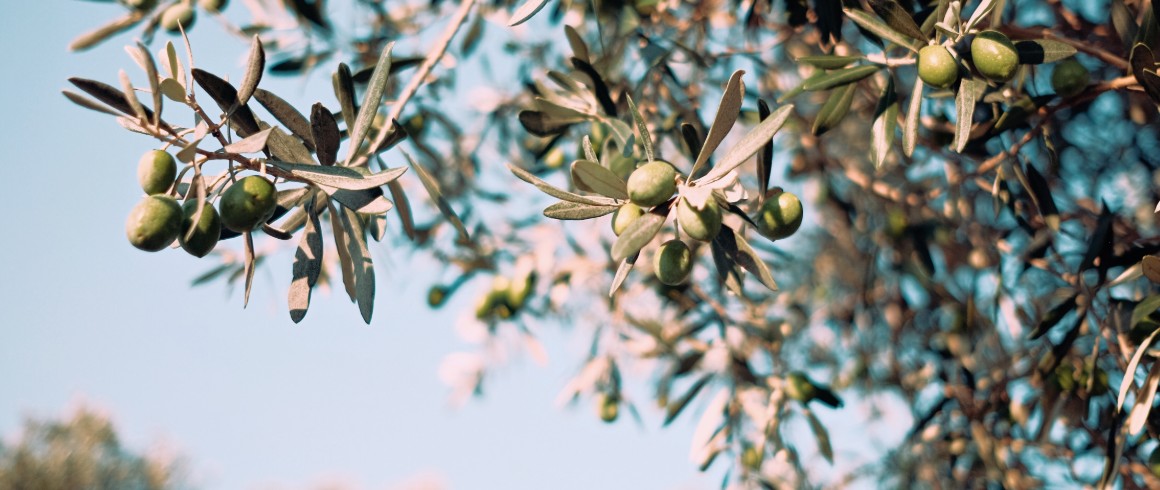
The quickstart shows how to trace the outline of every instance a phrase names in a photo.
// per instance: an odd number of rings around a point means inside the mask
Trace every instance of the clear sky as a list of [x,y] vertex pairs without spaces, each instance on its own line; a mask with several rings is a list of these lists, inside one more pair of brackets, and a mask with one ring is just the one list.
[[[702,475],[688,460],[689,443],[697,418],[686,416],[662,431],[659,410],[648,407],[644,429],[625,418],[613,426],[600,423],[589,402],[561,411],[553,401],[582,358],[568,335],[551,328],[544,340],[551,358],[546,368],[521,358],[489,380],[486,396],[454,411],[447,406],[447,388],[438,380],[437,368],[444,355],[466,348],[453,332],[454,310],[471,306],[471,294],[458,294],[444,311],[428,311],[423,299],[430,280],[408,280],[436,273],[432,263],[375,244],[379,294],[374,325],[366,326],[344,296],[318,293],[306,321],[292,325],[284,307],[290,255],[274,256],[275,270],[259,269],[249,309],[242,309],[241,294],[218,283],[191,289],[190,281],[213,264],[176,251],[147,254],[129,246],[123,232],[124,217],[141,197],[134,172],[138,155],[154,147],[150,139],[122,130],[112,118],[76,107],[59,94],[73,75],[115,83],[122,67],[139,82],[144,78],[122,49],[136,34],[123,34],[85,54],[69,54],[64,47],[75,35],[119,14],[115,6],[79,1],[32,1],[7,3],[0,18],[0,100],[4,120],[0,132],[0,226],[0,432],[10,439],[25,416],[59,417],[81,401],[109,412],[128,443],[141,450],[161,441],[187,457],[194,482],[205,489],[302,488],[330,481],[348,482],[359,488],[396,488],[402,482],[430,474],[454,489],[717,488],[726,464]],[[225,36],[207,17],[193,32],[198,64],[212,71],[240,76],[245,43]],[[315,94],[330,81],[316,75],[309,81],[270,78],[271,88],[300,106],[334,97]],[[839,459],[849,443],[836,437]],[[822,413],[824,420],[837,420],[838,414]]]

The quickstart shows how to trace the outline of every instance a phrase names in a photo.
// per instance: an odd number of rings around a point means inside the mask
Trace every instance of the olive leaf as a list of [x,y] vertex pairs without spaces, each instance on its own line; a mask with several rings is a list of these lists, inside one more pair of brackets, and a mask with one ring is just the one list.
[[363,225],[358,216],[354,211],[341,207],[339,220],[346,236],[345,244],[350,258],[354,280],[355,293],[354,298],[364,322],[370,324],[373,311],[375,291],[375,275],[371,256],[367,247],[366,235]]
[[815,118],[812,130],[813,135],[821,135],[837,126],[850,110],[855,93],[856,84],[850,83],[833,90],[830,94]]
[[632,221],[616,240],[611,250],[612,259],[618,262],[637,253],[654,238],[663,226],[667,218],[672,199],[666,203],[655,207],[651,212],[646,213]]
[[[758,156],[758,166],[757,171],[759,187],[758,192],[759,203],[764,197],[765,192],[768,188],[772,172],[772,165],[774,149],[772,138],[761,147]],[[758,99],[758,107],[759,117],[761,121],[765,121],[771,116],[771,112],[767,103],[763,99]]]
[[341,113],[348,131],[355,126],[355,121],[358,109],[355,105],[355,94],[353,81],[350,69],[345,63],[340,63],[332,77],[332,82],[335,94],[339,102]]
[[160,81],[159,88],[163,95],[164,95],[175,102],[182,103],[186,103],[186,95],[183,87],[175,80],[171,78],[165,78]]
[[543,137],[560,134],[576,121],[560,121],[540,111],[531,111],[525,110],[518,113],[518,119],[522,126],[529,132],[535,135]]
[[372,173],[367,170],[358,170],[348,167],[311,165],[274,161],[268,161],[267,165],[288,173],[296,179],[317,184],[348,190],[362,190],[381,186],[398,178],[406,171],[406,167],[391,168],[377,173]]
[[574,27],[565,24],[564,30],[569,44],[573,52],[573,56],[586,62],[590,62],[590,56],[588,47]]
[[110,115],[117,116],[117,112],[110,109],[108,107],[81,95],[67,90],[62,90],[62,94],[72,102],[82,107],[98,112]]
[[160,117],[163,107],[163,102],[158,73],[157,66],[154,59],[146,47],[138,41],[136,48],[141,59],[140,63],[146,73],[149,83],[152,99],[154,112],[151,118],[151,123],[156,127],[160,122]]
[[510,163],[506,163],[507,168],[519,179],[535,186],[547,195],[563,200],[577,203],[593,205],[617,205],[616,201],[611,199],[598,196],[583,196],[557,188],[537,177],[529,172]]
[[705,165],[711,155],[732,128],[739,116],[744,94],[744,83],[742,79],[745,71],[737,70],[731,76],[723,92],[716,115],[689,174],[690,181],[697,174],[701,167]]
[[1137,368],[1145,353],[1153,344],[1160,333],[1160,329],[1156,329],[1139,345],[1125,369],[1125,373],[1120,386],[1117,398],[1116,407],[1118,413],[1122,408],[1129,390],[1134,384],[1134,379]]
[[747,242],[742,234],[724,225],[723,230],[727,229],[732,233],[719,233],[714,241],[719,241],[724,251],[729,254],[730,260],[753,274],[758,281],[772,291],[777,291],[778,287],[767,266]]
[[922,45],[914,39],[904,34],[897,31],[874,16],[861,10],[848,8],[843,10],[847,17],[859,26],[872,34],[906,48],[916,53]]
[[962,79],[956,98],[956,123],[954,139],[952,145],[956,152],[962,152],[970,138],[970,132],[972,128],[974,112],[977,101],[981,98],[986,88],[986,82],[978,78],[972,77]]
[[255,254],[252,234],[249,230],[243,233],[244,237],[244,275],[245,279],[244,296],[244,301],[243,308],[247,307],[253,282],[253,278],[255,271]]
[[903,142],[903,148],[904,154],[908,157],[912,156],[917,143],[919,124],[919,117],[921,112],[922,96],[924,83],[919,77],[915,82],[909,103],[904,123]]
[[609,206],[584,204],[565,201],[561,201],[552,205],[544,209],[543,213],[545,217],[561,220],[585,220],[607,215],[616,211],[619,206]]
[[1078,50],[1069,44],[1058,41],[1043,39],[1037,39],[1035,40],[1026,40],[1015,42],[1015,47],[1018,54],[1020,64],[1036,64],[1051,63],[1072,57]]
[[619,115],[615,104],[612,100],[608,86],[598,71],[587,61],[572,57],[571,61],[573,66],[578,70],[586,74],[592,82],[592,89],[597,99],[607,116],[615,118]]
[[647,161],[651,163],[654,159],[654,152],[651,137],[646,124],[631,96],[626,96],[628,105],[633,117],[639,137],[639,141],[642,143]]
[[296,323],[300,322],[305,316],[309,307],[312,288],[316,285],[321,271],[323,254],[323,244],[320,229],[320,221],[317,211],[311,202],[304,207],[308,218],[298,247],[295,254],[295,260],[292,267],[292,280],[288,294],[288,301],[291,319]]
[[696,381],[690,386],[689,390],[676,400],[667,405],[665,418],[662,426],[668,426],[689,404],[693,399],[712,379],[712,374],[705,374]]
[[1080,264],[1079,269],[1079,273],[1092,267],[1096,258],[1101,256],[1105,249],[1111,246],[1111,242],[1110,238],[1114,216],[1108,208],[1106,203],[1102,203],[1102,209],[1097,221],[1097,225],[1088,243],[1088,247]]
[[247,58],[246,69],[238,91],[238,98],[239,104],[245,105],[259,85],[265,66],[265,54],[260,38],[256,34],[252,39],[251,48]]
[[[73,77],[68,79],[74,86],[112,108],[126,115],[133,116],[137,115],[123,91],[105,83],[76,77]],[[145,113],[147,118],[152,118],[152,112],[149,108],[144,108]]]
[[418,176],[429,196],[436,205],[441,214],[449,221],[456,230],[458,234],[458,239],[460,243],[471,243],[470,236],[465,226],[460,218],[443,195],[436,180],[420,165],[413,160],[410,155],[404,152],[405,157]]
[[573,183],[580,189],[599,194],[610,198],[624,200],[628,199],[626,183],[618,176],[610,170],[599,164],[588,160],[576,160],[571,167],[571,175]]
[[816,417],[810,409],[802,409],[809,423],[811,430],[814,435],[818,445],[818,452],[831,464],[833,464],[833,451],[829,435],[825,427]]
[[253,113],[248,107],[239,102],[237,90],[228,82],[210,73],[195,67],[191,72],[195,81],[217,104],[222,111],[228,116],[239,136],[246,137],[261,130]]
[[1054,202],[1048,182],[1039,172],[1034,166],[1029,164],[1027,165],[1026,174],[1028,189],[1035,198],[1035,203],[1039,210],[1046,224],[1053,230],[1058,231],[1060,226],[1060,218],[1058,210]]
[[140,22],[144,17],[144,13],[133,11],[122,17],[113,20],[97,28],[82,34],[69,43],[68,48],[71,51],[82,51],[94,46],[115,35],[130,28]]
[[523,23],[530,19],[544,7],[548,2],[548,0],[524,0],[526,1],[522,4],[512,13],[510,26],[514,27]]
[[617,271],[610,286],[609,297],[613,297],[613,296],[623,283],[639,256],[639,252],[620,261]]
[[279,122],[289,130],[294,135],[301,139],[308,149],[314,150],[315,144],[310,124],[302,114],[290,104],[280,97],[273,93],[263,89],[256,89],[253,93],[253,97]]
[[900,33],[916,39],[926,44],[929,40],[916,23],[913,18],[907,10],[895,0],[870,0],[869,4],[872,10],[892,28]]
[[375,117],[378,113],[379,106],[386,88],[391,62],[391,52],[395,43],[391,42],[386,45],[381,53],[365,93],[363,102],[353,127],[348,129],[350,137],[348,154],[345,161],[345,165],[350,165],[359,148],[366,137]]
[[331,166],[335,164],[341,140],[341,136],[335,119],[332,113],[320,103],[315,103],[312,107],[309,125],[311,134],[316,147],[316,154],[321,165],[326,166]]
[[897,118],[899,110],[899,105],[893,77],[888,75],[886,85],[879,99],[871,129],[872,142],[871,146],[870,157],[876,168],[881,168],[893,144],[897,122]]
[[275,159],[286,162],[311,165],[312,166],[316,163],[312,155],[301,140],[287,134],[278,127],[272,127],[261,121],[260,126],[263,129],[272,129],[267,144],[268,149]]
[[876,65],[864,65],[854,67],[846,68],[827,73],[819,77],[811,77],[802,83],[802,88],[807,91],[814,91],[827,90],[832,88],[854,83],[871,75],[878,71],[880,67]]
[[381,186],[360,190],[335,189],[322,186],[322,190],[345,207],[363,214],[382,214],[388,212],[394,207],[393,203],[384,196]]
[[861,56],[818,55],[806,56],[800,57],[795,60],[798,64],[807,64],[823,70],[834,70],[844,68],[853,63],[865,58]]
[[706,175],[696,181],[698,185],[707,185],[719,180],[738,167],[752,156],[765,145],[769,143],[773,137],[781,128],[788,118],[794,107],[790,104],[775,109],[771,115],[756,126],[731,148]]
[[241,140],[236,141],[225,146],[223,150],[228,153],[238,153],[240,154],[261,152],[266,146],[270,135],[274,128],[270,128],[248,136]]
[[1128,434],[1133,436],[1140,433],[1148,419],[1149,414],[1152,410],[1158,386],[1160,386],[1160,362],[1154,362],[1143,385],[1143,389],[1138,392],[1137,397],[1137,401],[1130,412],[1128,426]]

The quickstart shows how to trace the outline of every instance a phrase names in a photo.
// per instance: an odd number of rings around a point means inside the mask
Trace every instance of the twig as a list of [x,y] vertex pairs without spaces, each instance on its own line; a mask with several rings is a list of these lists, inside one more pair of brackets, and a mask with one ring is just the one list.
[[[413,97],[433,68],[441,59],[460,27],[464,24],[471,9],[475,5],[475,0],[463,0],[434,48],[428,54],[392,106],[385,120],[386,124],[381,128],[370,146],[371,152],[383,145],[389,137],[394,126],[393,121],[399,118],[406,103]],[[361,155],[351,166],[361,166],[366,165],[371,153]]]

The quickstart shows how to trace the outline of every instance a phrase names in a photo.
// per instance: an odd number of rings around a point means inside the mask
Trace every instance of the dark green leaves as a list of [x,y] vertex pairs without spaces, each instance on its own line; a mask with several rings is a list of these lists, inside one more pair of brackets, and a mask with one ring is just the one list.
[[832,91],[815,118],[812,130],[813,134],[820,135],[837,126],[849,111],[855,94],[856,84],[846,84]]
[[[122,90],[101,82],[80,78],[74,77],[69,79],[70,83],[112,108],[124,114],[135,117],[136,113]],[[146,108],[147,115],[151,117],[152,111]]]
[[864,29],[881,38],[907,48],[916,53],[922,45],[914,39],[896,30],[876,17],[859,9],[843,9],[847,17]]
[[375,117],[378,113],[378,108],[385,90],[391,63],[390,54],[394,43],[388,43],[384,48],[380,56],[366,90],[363,103],[353,127],[349,129],[349,150],[346,160],[346,165],[350,164],[366,136]]
[[880,67],[873,65],[863,65],[854,67],[846,68],[830,72],[818,77],[811,77],[802,84],[803,90],[812,91],[827,90],[832,88],[854,83],[871,75],[878,71]]
[[962,152],[970,138],[970,134],[973,124],[974,111],[976,104],[983,94],[986,88],[986,82],[981,79],[973,77],[967,77],[962,79],[956,98],[956,123],[954,140],[952,144],[956,152]]
[[358,214],[351,210],[341,207],[339,219],[346,234],[346,249],[351,261],[354,282],[355,300],[365,323],[370,324],[373,311],[375,290],[375,277],[372,259],[368,250],[365,230]]
[[1076,53],[1076,49],[1070,45],[1059,41],[1044,39],[1028,40],[1015,42],[1015,46],[1019,57],[1019,64],[1037,64],[1050,63],[1069,58]]
[[795,59],[799,63],[805,63],[820,69],[827,70],[834,70],[844,68],[853,63],[864,58],[860,56],[817,55],[815,56],[805,56]]
[[255,89],[253,96],[274,118],[302,140],[307,147],[312,149],[315,145],[309,122],[298,110],[281,98],[271,92],[261,89]]
[[918,40],[925,44],[929,41],[927,37],[921,30],[908,11],[895,0],[870,0],[870,5],[873,11],[886,22],[889,27],[902,34]]
[[244,137],[259,132],[260,128],[252,111],[246,106],[241,104],[238,95],[238,91],[229,83],[213,74],[200,69],[194,68],[192,74],[195,81],[218,105],[221,110],[228,115],[230,120],[234,125],[238,134]]
[[892,75],[888,76],[886,85],[879,99],[871,129],[872,141],[870,153],[871,160],[877,168],[882,166],[889,152],[894,140],[899,110],[899,105]]
[[340,134],[337,123],[332,113],[320,103],[312,105],[311,118],[309,124],[311,134],[316,146],[316,153],[320,164],[328,167],[335,164],[340,144]]

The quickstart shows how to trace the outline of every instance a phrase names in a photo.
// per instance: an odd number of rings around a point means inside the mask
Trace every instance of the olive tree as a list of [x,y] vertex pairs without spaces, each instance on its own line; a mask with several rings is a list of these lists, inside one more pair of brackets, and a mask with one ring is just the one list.
[[[831,435],[815,413],[884,393],[907,401],[915,422],[902,442],[872,465],[828,480],[838,484],[860,478],[906,487],[1088,485],[1139,488],[1160,486],[1153,407],[1160,378],[1155,341],[1160,323],[1157,193],[1160,24],[1150,1],[1111,0],[1107,8],[1075,0],[839,0],[414,2],[118,0],[116,19],[76,38],[71,49],[86,50],[125,30],[141,39],[125,48],[140,72],[72,78],[64,96],[143,136],[138,172],[144,197],[125,225],[130,243],[147,252],[180,247],[209,265],[197,282],[242,282],[248,297],[255,268],[287,266],[265,261],[255,239],[296,246],[287,296],[292,321],[304,320],[315,287],[334,283],[370,324],[376,301],[372,246],[401,247],[436,258],[447,270],[431,276],[429,304],[439,309],[452,294],[478,295],[460,325],[484,348],[453,357],[445,368],[456,398],[476,393],[499,357],[491,347],[539,349],[532,324],[578,325],[592,346],[561,399],[593,401],[606,422],[649,402],[665,408],[665,423],[703,406],[692,446],[695,464],[729,466],[725,483],[759,487],[810,486],[822,476],[803,463],[802,441],[788,436],[788,424],[808,424],[818,455],[833,462]],[[209,73],[194,62],[203,17],[216,17],[235,35],[246,60],[236,73]],[[264,77],[331,75],[334,97],[300,103],[262,88]],[[644,390],[629,390],[624,367],[656,366]],[[470,90],[472,108],[444,100]]]

